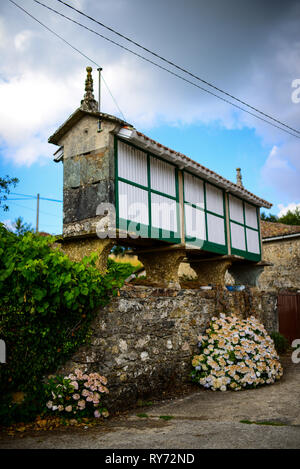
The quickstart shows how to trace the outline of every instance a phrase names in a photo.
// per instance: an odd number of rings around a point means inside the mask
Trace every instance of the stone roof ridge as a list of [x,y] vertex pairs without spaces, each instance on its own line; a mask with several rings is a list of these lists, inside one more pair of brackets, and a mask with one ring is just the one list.
[[197,162],[188,157],[182,153],[178,152],[167,147],[154,140],[142,133],[136,130],[137,135],[147,140],[173,154],[191,162],[200,168],[211,174],[212,176],[216,177],[225,182],[233,187],[237,188],[239,191],[249,195],[250,196],[255,198],[263,203],[270,208],[272,204],[247,190],[243,185],[241,186],[233,182],[228,180],[222,176]]

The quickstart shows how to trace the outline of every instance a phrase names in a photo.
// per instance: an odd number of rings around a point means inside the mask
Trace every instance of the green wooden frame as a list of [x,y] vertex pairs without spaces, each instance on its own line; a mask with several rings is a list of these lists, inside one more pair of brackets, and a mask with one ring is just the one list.
[[[178,173],[178,169],[176,165],[166,160],[123,139],[115,136],[114,144],[115,162],[115,183],[116,205],[116,225],[117,229],[128,231],[128,227],[132,227],[131,232],[141,233],[142,237],[156,239],[177,244],[181,242],[180,229],[180,215],[179,194]],[[148,192],[148,225],[144,225],[139,223],[136,224],[136,230],[134,230],[134,222],[120,217],[119,214],[119,194],[118,187],[119,181],[141,189]],[[138,150],[143,152],[147,158],[147,186],[142,185],[119,176],[118,171],[118,143],[119,141]],[[152,226],[152,219],[151,194],[156,194],[172,200],[176,202],[177,231],[169,231]],[[151,166],[150,161],[151,157],[162,161],[174,167],[175,171],[175,197],[166,193],[151,188]]]
[[[231,249],[231,253],[241,256],[249,260],[254,261],[261,261],[261,236],[260,232],[259,211],[259,207],[251,203],[232,193],[228,193],[228,205],[229,223],[230,229]],[[245,246],[245,250],[236,249],[232,246],[231,227],[231,222],[244,228]],[[230,195],[238,199],[242,202],[243,212],[243,223],[238,222],[232,219],[230,215]],[[247,240],[247,228],[258,233],[259,255],[248,251]],[[245,207],[246,203],[256,209],[257,229],[253,228],[246,224]]]
[[[180,229],[180,206],[179,197],[178,168],[175,164],[164,159],[122,138],[115,136],[114,141],[115,167],[115,192],[116,214],[116,227],[121,230],[130,231],[144,237],[156,239],[176,244],[181,242]],[[248,260],[255,261],[261,260],[261,242],[259,214],[259,207],[243,199],[235,194],[228,192],[227,205],[229,220],[229,239],[228,241],[226,218],[226,211],[225,190],[213,183],[187,170],[182,170],[183,197],[184,219],[184,231],[186,234],[186,221],[185,206],[188,205],[200,211],[204,212],[205,220],[206,240],[198,238],[193,238],[185,234],[185,242],[199,247],[207,251],[220,254],[228,254],[228,243],[230,243],[231,253],[241,256]],[[119,181],[139,188],[148,192],[148,225],[137,223],[135,230],[133,221],[124,219],[119,217],[119,194],[118,187]],[[142,185],[118,176],[118,143],[119,141],[138,150],[143,152],[147,158],[147,186]],[[176,202],[177,226],[177,232],[170,232],[152,226],[151,193],[165,197]],[[151,172],[150,161],[151,157],[165,162],[174,167],[175,171],[175,196],[170,195],[152,188],[151,187]],[[185,199],[185,182],[184,177],[185,173],[189,174],[202,181],[204,194],[204,208],[198,206],[190,202]],[[218,244],[208,241],[208,232],[207,215],[209,214],[223,219],[225,245]],[[223,215],[219,214],[207,209],[206,192],[207,183],[222,191],[223,199]],[[232,247],[231,230],[230,223],[234,223],[243,227],[244,231],[246,250],[240,250]],[[240,200],[243,205],[243,223],[232,220],[230,216],[230,195]],[[259,254],[252,253],[247,250],[247,242],[246,229],[258,232],[259,248]],[[245,202],[256,209],[257,221],[257,229],[253,228],[246,224],[245,211]]]
[[[185,240],[187,244],[192,244],[200,247],[204,250],[220,254],[228,254],[228,245],[226,223],[225,195],[225,191],[221,188],[214,184],[198,176],[187,170],[182,170],[183,178],[183,192],[184,214],[184,220],[185,232],[186,234],[186,221],[185,206],[188,205],[201,211],[205,213],[205,220],[206,240],[201,239],[196,237],[192,238],[189,236],[185,235]],[[204,199],[204,208],[198,206],[186,200],[185,195],[185,185],[184,174],[186,173],[202,181],[203,185]],[[208,232],[207,215],[210,214],[219,218],[223,219],[224,225],[224,235],[225,243],[224,245],[215,243],[208,241]],[[206,185],[209,184],[215,187],[222,192],[223,200],[223,215],[219,214],[207,209],[206,190]]]

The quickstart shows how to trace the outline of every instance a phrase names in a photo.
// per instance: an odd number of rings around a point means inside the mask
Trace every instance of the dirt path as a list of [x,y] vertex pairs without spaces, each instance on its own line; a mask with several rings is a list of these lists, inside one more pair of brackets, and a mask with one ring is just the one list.
[[240,448],[300,448],[300,365],[292,364],[288,356],[283,359],[285,373],[281,381],[273,385],[241,392],[216,392],[201,390],[186,397],[159,403],[149,407],[135,409],[126,416],[109,419],[106,423],[89,429],[63,429],[50,432],[38,432],[22,437],[14,437],[2,436],[0,440],[0,448],[79,448],[130,449],[134,448],[163,449]]

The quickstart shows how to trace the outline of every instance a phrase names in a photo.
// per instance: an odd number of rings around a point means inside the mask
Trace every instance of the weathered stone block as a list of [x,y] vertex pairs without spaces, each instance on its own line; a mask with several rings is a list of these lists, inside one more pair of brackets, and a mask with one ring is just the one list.
[[82,186],[75,188],[64,188],[63,194],[64,198],[64,214],[63,223],[66,224],[73,222],[77,222],[92,218],[96,218],[96,213],[98,205],[102,203],[110,203],[114,204],[115,200],[114,191],[114,182],[111,180],[104,180],[92,185]]

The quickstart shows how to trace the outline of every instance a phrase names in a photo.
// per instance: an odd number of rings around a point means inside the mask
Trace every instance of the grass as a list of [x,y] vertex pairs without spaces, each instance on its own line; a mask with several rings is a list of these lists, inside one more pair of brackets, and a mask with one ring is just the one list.
[[286,424],[278,422],[274,422],[266,421],[258,422],[246,420],[240,420],[240,423],[247,424],[263,425],[270,426],[286,426]]
[[139,413],[141,414],[137,414],[137,417],[142,418],[149,418],[148,414],[144,413]]
[[175,417],[167,415],[163,416],[163,415],[159,417],[161,419],[166,421],[170,420],[174,418]]
[[149,407],[153,405],[153,402],[149,401],[144,401],[140,399],[140,400],[137,401],[137,406],[140,407]]

